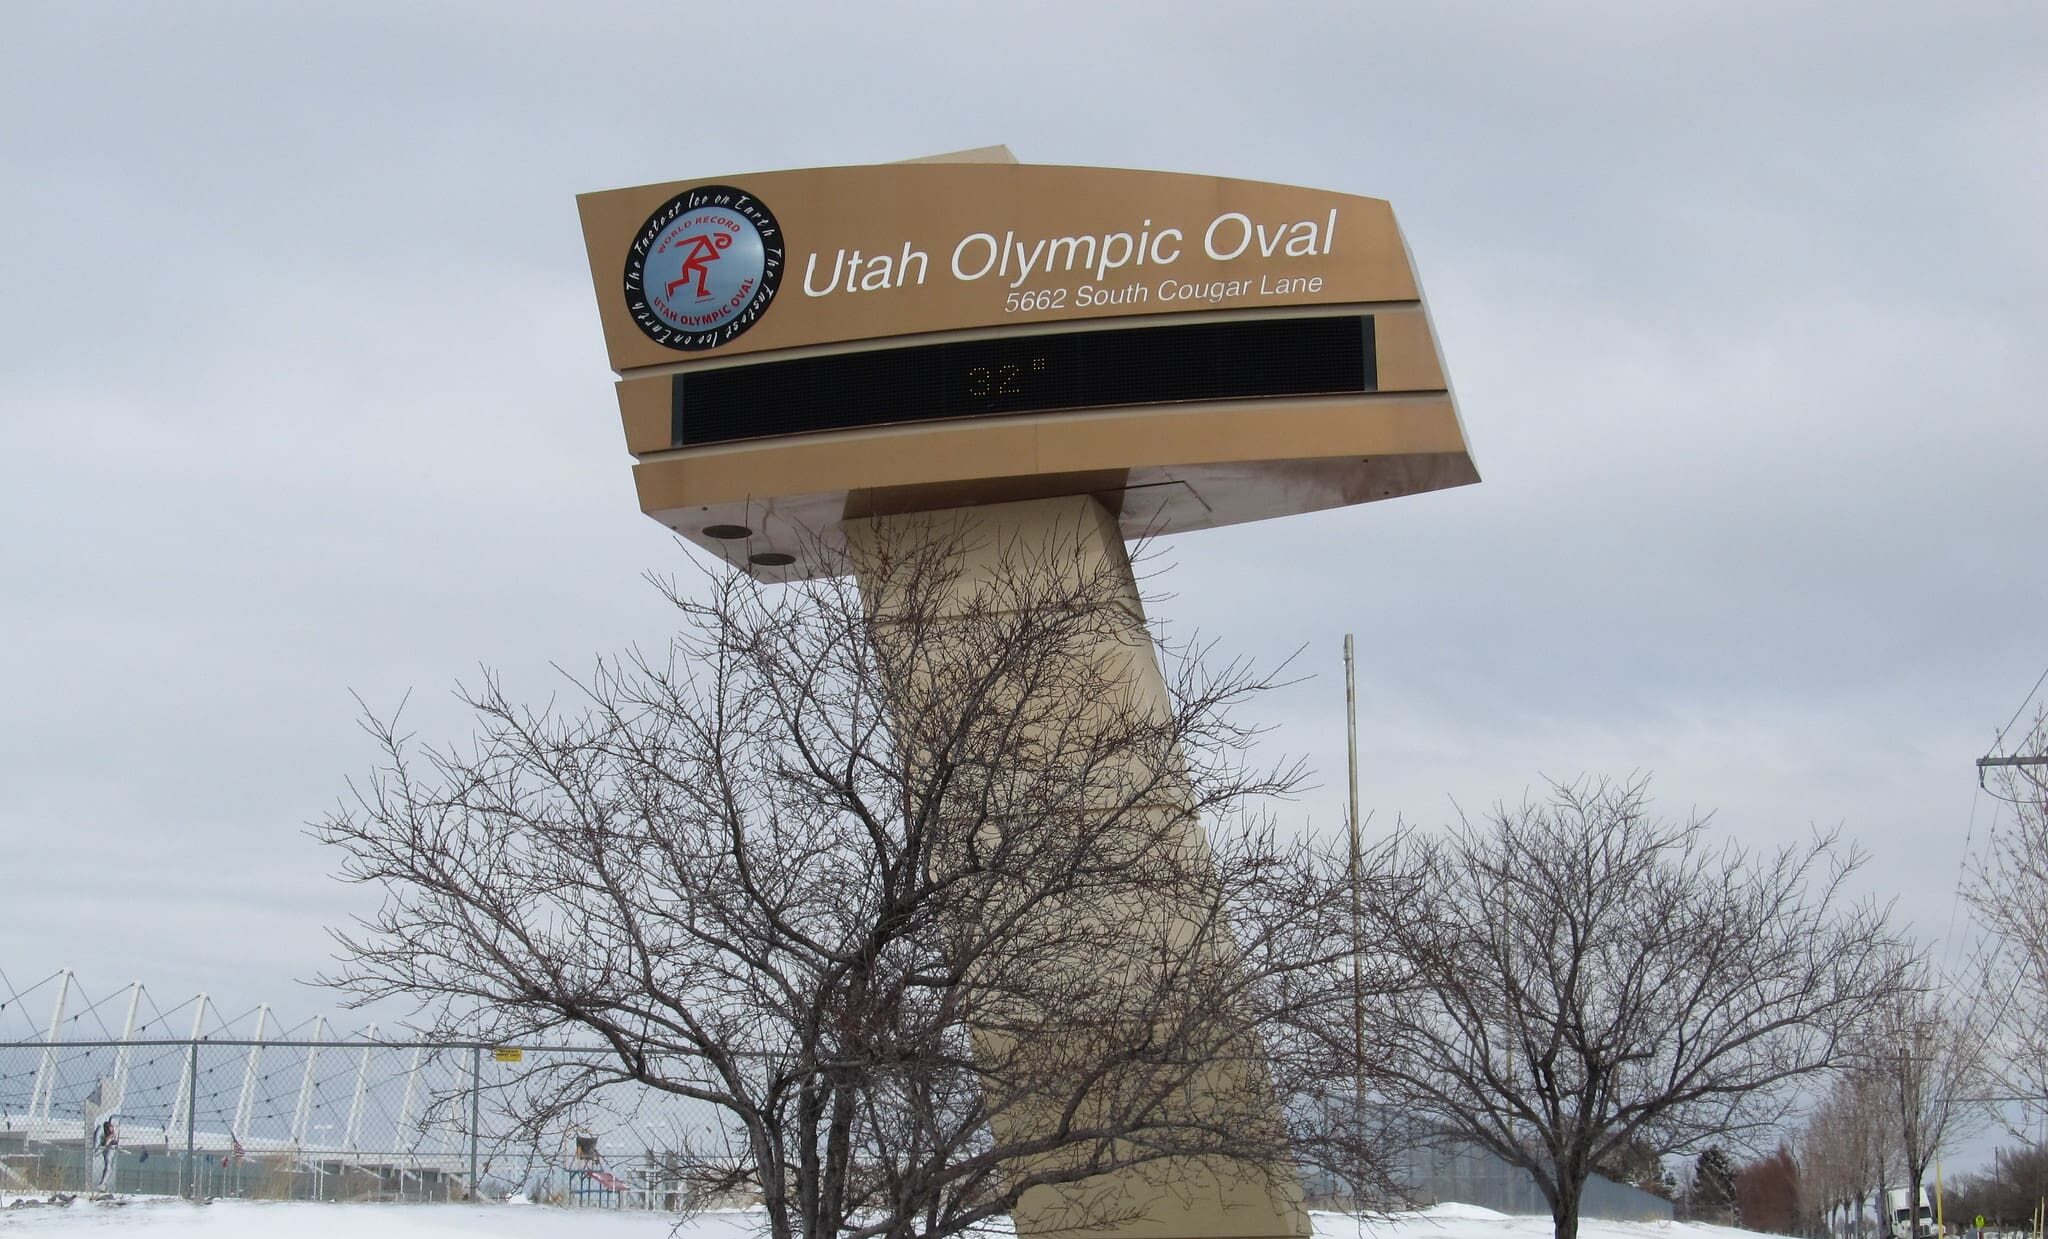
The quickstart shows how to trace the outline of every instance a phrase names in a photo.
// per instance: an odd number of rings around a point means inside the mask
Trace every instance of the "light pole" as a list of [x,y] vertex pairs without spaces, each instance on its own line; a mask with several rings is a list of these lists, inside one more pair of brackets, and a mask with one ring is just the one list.
[[1349,782],[1348,821],[1348,875],[1351,912],[1352,977],[1354,1028],[1354,1139],[1362,1139],[1364,1102],[1363,1097],[1363,1048],[1362,910],[1361,893],[1362,833],[1359,802],[1354,644],[1353,635],[1348,633],[1343,640],[1347,720],[1347,749]]

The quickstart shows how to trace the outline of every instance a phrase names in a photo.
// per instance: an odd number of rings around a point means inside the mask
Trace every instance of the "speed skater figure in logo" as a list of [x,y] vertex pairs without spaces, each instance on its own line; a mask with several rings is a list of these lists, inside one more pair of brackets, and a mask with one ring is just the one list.
[[700,301],[712,297],[707,285],[708,263],[719,258],[718,251],[729,247],[733,242],[733,236],[721,232],[707,236],[701,235],[688,238],[689,248],[683,259],[679,277],[666,285],[665,295],[672,298],[677,288],[689,283],[694,275],[697,286],[695,295]]

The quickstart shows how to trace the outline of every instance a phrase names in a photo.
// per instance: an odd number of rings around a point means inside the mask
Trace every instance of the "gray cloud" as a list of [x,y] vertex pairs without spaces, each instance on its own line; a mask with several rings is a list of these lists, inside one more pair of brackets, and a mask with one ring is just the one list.
[[0,70],[0,700],[0,852],[10,976],[71,964],[104,989],[127,979],[313,1008],[323,929],[375,894],[338,888],[301,828],[368,759],[348,691],[388,708],[408,692],[423,736],[460,731],[446,686],[486,662],[540,696],[598,651],[662,640],[667,617],[640,575],[685,556],[634,509],[573,208],[575,192],[679,177],[885,159],[1006,141],[1029,161],[1156,167],[1316,185],[1393,200],[1423,273],[1486,483],[1476,488],[1178,540],[1161,616],[1269,658],[1304,644],[1316,677],[1266,702],[1275,748],[1308,753],[1324,778],[1297,810],[1319,828],[1337,828],[1343,765],[1339,634],[1361,637],[1366,788],[1379,816],[1433,824],[1556,775],[1653,769],[1668,808],[1716,807],[1732,836],[1759,845],[1836,822],[1874,852],[1865,887],[1943,934],[1964,838],[1988,821],[1968,767],[2043,664],[2040,552],[2048,196],[2048,20],[2037,5],[1222,5],[836,6],[652,11],[643,6],[128,6],[42,3],[12,15]]

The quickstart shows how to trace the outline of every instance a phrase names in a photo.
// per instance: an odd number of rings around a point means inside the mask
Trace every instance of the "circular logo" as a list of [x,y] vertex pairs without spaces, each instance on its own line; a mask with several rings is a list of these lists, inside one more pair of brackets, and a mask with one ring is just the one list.
[[688,351],[711,349],[730,341],[753,325],[773,300],[781,279],[784,253],[781,230],[774,216],[757,198],[730,186],[714,185],[693,188],[675,196],[649,217],[630,247],[624,271],[624,295],[630,313],[644,334],[665,347]]

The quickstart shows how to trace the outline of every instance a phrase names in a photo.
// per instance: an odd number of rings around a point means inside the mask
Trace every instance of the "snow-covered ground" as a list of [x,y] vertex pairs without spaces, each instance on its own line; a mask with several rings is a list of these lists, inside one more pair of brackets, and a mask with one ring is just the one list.
[[[755,1239],[758,1213],[713,1213],[692,1218],[677,1231],[674,1217],[656,1213],[561,1209],[547,1206],[432,1204],[324,1204],[297,1202],[218,1201],[201,1207],[170,1199],[132,1198],[122,1205],[77,1200],[67,1206],[17,1204],[43,1197],[3,1197],[0,1202],[0,1237],[70,1236],[112,1230],[147,1230],[153,1239],[191,1236],[212,1239],[449,1239],[558,1239],[571,1234],[581,1239]],[[1453,1204],[1363,1221],[1339,1214],[1315,1213],[1316,1239],[1550,1239],[1548,1218],[1508,1216],[1472,1206]],[[1750,1233],[1688,1223],[1647,1223],[1588,1220],[1581,1224],[1581,1239],[1753,1239]]]

